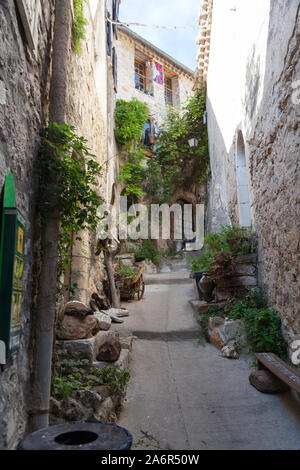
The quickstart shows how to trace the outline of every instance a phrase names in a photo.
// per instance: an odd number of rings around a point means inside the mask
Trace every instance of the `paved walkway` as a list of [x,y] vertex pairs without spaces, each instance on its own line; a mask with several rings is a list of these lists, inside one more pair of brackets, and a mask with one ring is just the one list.
[[268,395],[259,393],[249,383],[249,358],[234,360],[223,358],[218,350],[209,344],[203,345],[196,341],[199,336],[199,327],[188,301],[194,298],[193,286],[188,280],[188,273],[183,270],[175,273],[148,276],[145,297],[142,301],[125,304],[130,309],[130,315],[122,325],[113,325],[123,336],[133,332],[138,338],[134,341],[131,365],[131,380],[128,387],[126,401],[118,423],[127,428],[134,436],[134,449],[193,450],[285,449],[300,449],[300,398],[292,392],[278,395]]

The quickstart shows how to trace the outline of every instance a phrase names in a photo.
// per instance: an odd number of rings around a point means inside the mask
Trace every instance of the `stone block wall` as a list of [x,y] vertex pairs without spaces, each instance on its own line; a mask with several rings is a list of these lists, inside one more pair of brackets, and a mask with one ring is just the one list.
[[[268,72],[265,82],[269,84],[264,93],[264,99],[257,115],[257,119],[249,135],[249,168],[253,197],[253,209],[259,242],[259,270],[260,282],[268,294],[269,300],[280,314],[287,340],[290,342],[300,335],[300,200],[299,161],[299,130],[298,126],[300,113],[299,88],[300,66],[299,62],[300,38],[299,14],[300,6],[299,2],[292,2],[293,6],[277,5],[274,1],[270,13],[270,41],[274,39],[274,30],[283,34],[285,29],[280,18],[285,17],[290,24],[288,37],[277,53],[274,51],[275,45],[269,48],[266,60]],[[275,77],[271,76],[271,63],[280,66],[280,71]]]
[[246,290],[256,288],[257,286],[257,254],[251,254],[247,255],[238,256],[235,260],[235,272],[233,276],[229,279],[219,283],[216,287],[215,292],[215,297],[216,301],[220,301],[228,299],[233,297]]
[[[172,68],[172,64],[164,59],[164,57],[159,58],[155,52],[148,47],[142,45],[124,31],[121,30],[119,34],[119,40],[117,44],[118,60],[118,89],[117,98],[130,101],[133,97],[143,102],[149,109],[151,118],[161,124],[163,116],[167,114],[167,106],[165,103],[164,90],[164,86],[153,81],[152,76],[152,59],[156,58],[162,65],[166,65],[168,69],[171,69],[175,77],[172,81],[173,97],[173,102],[175,107],[179,107],[187,98],[191,94],[193,86],[193,77],[192,73],[188,74],[182,71],[177,67]],[[135,49],[142,50],[149,60],[149,69],[148,74],[151,78],[153,95],[147,94],[139,90],[135,89],[134,76],[134,71]]]
[[[258,271],[259,283],[266,292],[270,305],[274,306],[281,318],[286,339],[290,341],[300,334],[299,257],[300,236],[299,231],[299,136],[298,132],[299,108],[299,1],[285,1],[251,0],[240,3],[229,0],[214,0],[211,30],[209,39],[210,51],[207,84],[207,106],[212,176],[207,214],[207,231],[217,231],[221,225],[232,222],[241,223],[241,216],[239,208],[238,179],[237,173],[240,135],[242,135],[245,146],[246,173],[248,182],[252,224],[258,238]],[[227,33],[225,38],[222,25],[227,23]]]
[[32,283],[33,237],[34,208],[33,197],[33,167],[39,145],[39,131],[46,119],[45,111],[47,107],[48,77],[50,60],[49,51],[49,42],[51,37],[53,2],[49,0],[43,0],[39,1],[41,7],[37,12],[38,51],[32,52],[27,44],[19,13],[13,0],[5,0],[0,3],[0,163],[0,188],[2,188],[6,174],[11,171],[15,179],[16,191],[16,205],[26,219],[25,260],[23,283],[23,299],[21,319],[21,327],[22,331],[19,352],[11,362],[0,371],[0,449],[15,447],[24,433],[27,417],[25,405],[25,397],[29,376],[29,368],[27,352],[30,330],[30,315]]

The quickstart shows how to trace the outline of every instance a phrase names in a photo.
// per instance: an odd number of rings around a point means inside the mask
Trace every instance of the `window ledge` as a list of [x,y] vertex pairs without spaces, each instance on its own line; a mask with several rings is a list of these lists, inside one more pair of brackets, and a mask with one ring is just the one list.
[[154,94],[148,93],[142,91],[137,88],[135,88],[136,91],[142,94],[153,98],[154,96]]

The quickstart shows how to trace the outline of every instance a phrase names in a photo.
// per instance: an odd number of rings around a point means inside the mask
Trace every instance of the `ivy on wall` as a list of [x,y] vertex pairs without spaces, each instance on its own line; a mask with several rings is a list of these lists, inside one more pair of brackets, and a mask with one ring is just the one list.
[[[60,230],[58,250],[60,274],[66,271],[69,261],[70,250],[77,240],[81,240],[80,233],[84,228],[95,232],[100,219],[96,212],[103,200],[96,192],[94,188],[97,183],[97,177],[101,177],[102,169],[99,164],[95,161],[95,157],[86,146],[87,140],[75,134],[75,128],[66,124],[60,125],[52,121],[48,126],[41,131],[41,144],[36,169],[39,186],[39,209],[43,223],[46,223],[53,210],[49,201],[53,200],[53,186],[59,216]],[[50,179],[55,181],[55,185],[48,186]]]
[[84,5],[86,2],[86,0],[74,0],[73,4],[74,6],[74,18],[72,26],[72,30],[73,48],[74,52],[79,55],[82,53],[81,42],[82,39],[86,39],[86,28],[89,23],[87,19],[84,16]]
[[[148,163],[148,172],[147,193],[154,199],[159,198],[159,202],[168,202],[177,188],[189,189],[195,184],[200,183],[205,181],[209,162],[209,158],[207,128],[203,121],[203,117],[206,107],[206,99],[205,95],[196,93],[189,98],[181,110],[170,108],[167,116],[160,131],[156,144],[155,155]],[[195,148],[190,148],[188,141],[193,136],[197,138],[198,143]]]
[[120,99],[116,101],[115,118],[115,138],[120,147],[121,152],[121,156],[124,160],[124,164],[120,166],[120,172],[117,181],[125,184],[125,196],[135,196],[137,199],[143,195],[143,182],[145,178],[146,171],[144,163],[145,159],[144,145],[142,143],[142,138],[145,126],[149,115],[148,108],[138,100],[134,99],[128,102]]

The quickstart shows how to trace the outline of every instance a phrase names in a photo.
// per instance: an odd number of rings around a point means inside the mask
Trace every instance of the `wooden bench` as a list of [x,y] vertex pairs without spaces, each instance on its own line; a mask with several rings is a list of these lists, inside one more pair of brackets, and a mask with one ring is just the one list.
[[256,353],[255,355],[258,361],[260,369],[261,368],[267,369],[278,378],[287,385],[295,390],[300,394],[300,374],[288,365],[273,353]]

